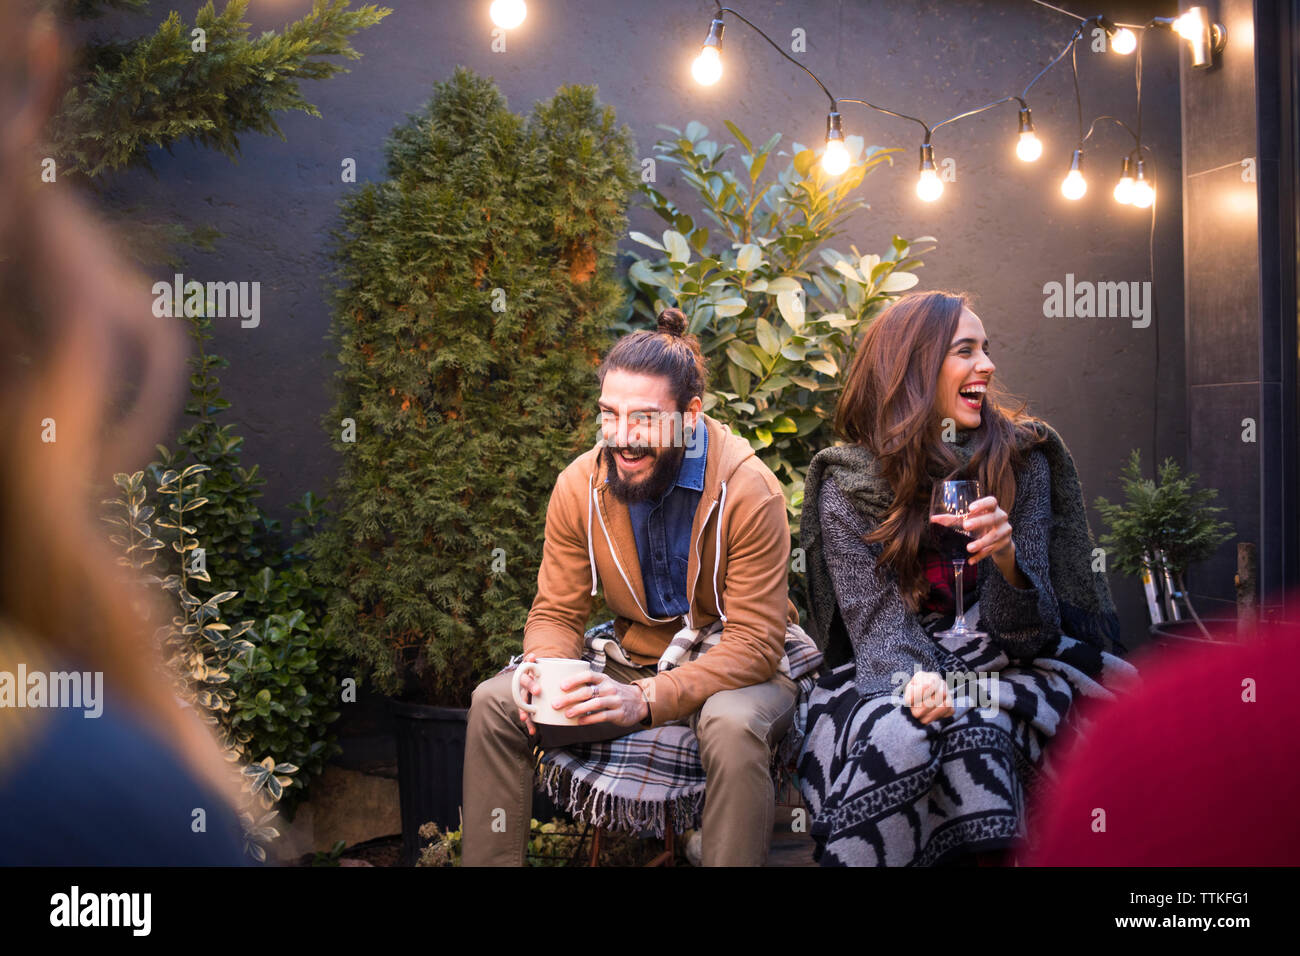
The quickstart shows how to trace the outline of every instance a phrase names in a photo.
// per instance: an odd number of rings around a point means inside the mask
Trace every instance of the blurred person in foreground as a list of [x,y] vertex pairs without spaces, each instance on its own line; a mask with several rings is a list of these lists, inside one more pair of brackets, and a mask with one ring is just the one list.
[[[1292,801],[1300,791],[1300,749],[1290,726],[1296,672],[1300,670],[1300,624],[1263,622],[1251,636],[1237,644],[1235,631],[1211,632],[1218,643],[1198,647],[1179,640],[1175,646],[1142,651],[1143,693],[1108,701],[1088,701],[1080,711],[1089,721],[1052,780],[1034,799],[1039,811],[1022,852],[1025,866],[1300,866],[1300,824]],[[1214,915],[1233,915],[1228,908]]]
[[[114,255],[110,237],[61,182],[43,182],[37,144],[59,94],[66,56],[54,19],[34,0],[0,3],[0,266],[0,424],[6,439],[0,447],[0,863],[8,865],[242,865],[246,862],[236,810],[240,785],[209,732],[172,692],[146,623],[131,607],[91,490],[118,470],[138,470],[178,402],[184,341],[177,328],[152,318],[149,284]],[[80,705],[67,706],[73,681],[80,681]]]

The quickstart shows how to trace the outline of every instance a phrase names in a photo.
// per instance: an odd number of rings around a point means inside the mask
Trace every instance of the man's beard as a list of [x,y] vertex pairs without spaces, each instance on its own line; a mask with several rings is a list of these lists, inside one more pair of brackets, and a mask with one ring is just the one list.
[[626,480],[619,474],[615,452],[619,450],[637,451],[641,448],[617,449],[607,445],[603,451],[608,471],[608,486],[615,498],[624,504],[657,500],[676,482],[686,450],[684,445],[669,446],[656,449],[646,448],[647,454],[655,457],[648,476],[631,481]]

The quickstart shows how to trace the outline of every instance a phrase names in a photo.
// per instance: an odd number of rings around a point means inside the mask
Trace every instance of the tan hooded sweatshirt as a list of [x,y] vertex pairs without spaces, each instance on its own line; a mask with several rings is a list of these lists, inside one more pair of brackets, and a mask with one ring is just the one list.
[[715,692],[767,682],[776,674],[782,657],[787,622],[798,623],[798,612],[788,596],[789,529],[783,492],[774,474],[755,454],[747,441],[702,412],[698,420],[708,428],[708,446],[703,488],[692,525],[687,576],[688,614],[667,618],[650,617],[629,510],[609,492],[603,440],[572,462],[559,476],[547,507],[544,548],[537,593],[526,622],[522,649],[539,657],[581,658],[583,638],[598,586],[604,585],[604,602],[615,615],[615,634],[624,650],[637,665],[654,665],[677,631],[685,626],[698,628],[720,619],[724,622],[719,643],[698,659],[636,682],[647,693],[653,726],[692,714]]

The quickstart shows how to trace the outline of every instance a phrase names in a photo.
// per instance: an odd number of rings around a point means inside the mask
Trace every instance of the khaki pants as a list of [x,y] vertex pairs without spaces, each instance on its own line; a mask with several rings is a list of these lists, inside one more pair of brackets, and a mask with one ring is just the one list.
[[[779,673],[766,683],[714,693],[689,719],[697,738],[707,782],[701,829],[703,865],[763,865],[767,859],[774,822],[775,792],[769,769],[772,749],[784,736],[792,723],[796,689],[789,677]],[[532,750],[538,738],[530,737],[511,694],[511,671],[481,682],[474,692],[469,716],[464,770],[462,863],[467,866],[523,865],[529,833],[535,776]],[[590,740],[611,739],[642,729],[604,723],[576,728],[537,726],[543,748]],[[622,683],[656,674],[655,667],[626,667],[608,660],[604,673]]]

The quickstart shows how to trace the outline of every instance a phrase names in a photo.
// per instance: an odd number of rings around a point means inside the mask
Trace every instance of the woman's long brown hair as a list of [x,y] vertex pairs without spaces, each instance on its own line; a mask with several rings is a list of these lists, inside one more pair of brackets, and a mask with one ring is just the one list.
[[[234,808],[239,796],[238,779],[194,711],[179,707],[152,640],[152,629],[123,590],[114,550],[93,487],[110,487],[113,471],[137,471],[150,459],[182,396],[185,339],[175,323],[153,317],[150,284],[113,252],[113,237],[73,194],[76,186],[55,173],[54,182],[43,181],[42,152],[35,147],[61,90],[66,54],[55,23],[35,0],[0,3],[0,101],[0,427],[6,439],[0,446],[0,671],[22,662],[35,671],[38,662],[103,673],[103,687],[166,743],[200,780]],[[4,707],[0,714],[0,770],[10,771],[26,745],[37,745],[40,712]],[[145,593],[153,622],[165,620],[176,612],[154,590]]]
[[[895,493],[885,518],[863,540],[885,543],[877,566],[892,568],[898,576],[901,594],[910,611],[915,612],[930,590],[919,552],[928,528],[933,475],[957,477],[963,464],[942,439],[944,426],[937,403],[938,379],[962,312],[971,305],[966,293],[935,292],[903,295],[872,321],[853,359],[835,412],[834,431],[843,440],[864,445],[880,462],[881,473]],[[1023,404],[1010,413],[1001,407],[999,381],[994,377],[983,402],[980,427],[973,432],[974,447],[967,475],[979,480],[985,494],[993,494],[1004,511],[1010,513],[1015,497],[1015,470],[1022,462],[1017,442],[1042,440]]]

